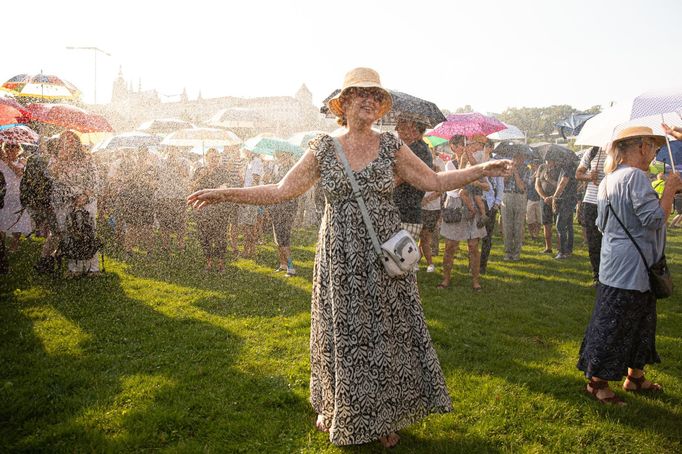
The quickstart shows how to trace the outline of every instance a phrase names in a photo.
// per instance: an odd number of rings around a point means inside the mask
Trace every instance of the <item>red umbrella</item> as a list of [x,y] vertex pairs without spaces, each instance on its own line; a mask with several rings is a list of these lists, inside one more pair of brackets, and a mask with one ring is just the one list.
[[34,103],[28,105],[27,109],[35,121],[55,125],[68,129],[72,129],[82,133],[101,132],[112,132],[114,131],[105,118],[100,115],[88,112],[84,110],[74,106],[66,104],[52,104]]
[[437,126],[434,130],[429,133],[430,136],[437,136],[448,140],[455,135],[462,135],[470,138],[476,136],[481,135],[485,136],[506,129],[506,125],[497,119],[474,112],[475,113],[468,113],[452,114],[448,116],[446,121]]
[[4,125],[26,123],[29,119],[29,115],[28,111],[11,97],[3,95],[0,91],[0,125]]
[[28,127],[24,125],[15,125],[15,126],[0,128],[0,143],[5,143],[17,145],[17,144],[32,143],[38,142],[39,138],[38,134]]

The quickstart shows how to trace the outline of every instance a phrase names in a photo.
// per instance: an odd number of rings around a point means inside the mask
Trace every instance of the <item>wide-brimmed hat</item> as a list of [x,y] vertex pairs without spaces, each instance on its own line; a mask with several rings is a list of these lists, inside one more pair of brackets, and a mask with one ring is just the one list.
[[650,127],[642,126],[631,126],[618,131],[612,141],[612,145],[615,146],[619,142],[633,138],[645,137],[654,140],[657,146],[660,147],[666,144],[665,136],[654,134],[652,129]]
[[380,108],[380,117],[384,116],[392,107],[392,98],[389,92],[384,89],[381,84],[379,74],[372,69],[360,67],[349,71],[345,76],[341,91],[327,102],[329,109],[335,116],[339,117],[343,116],[343,110],[341,106],[341,98],[346,90],[353,87],[364,88],[376,88],[382,90],[385,95]]

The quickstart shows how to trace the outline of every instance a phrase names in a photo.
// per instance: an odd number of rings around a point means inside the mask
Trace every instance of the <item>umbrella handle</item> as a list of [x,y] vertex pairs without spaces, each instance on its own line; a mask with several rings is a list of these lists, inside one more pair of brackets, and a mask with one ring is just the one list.
[[[673,173],[677,173],[677,171],[675,167],[675,164],[672,152],[672,148],[671,148],[669,139],[667,134],[664,134],[665,139],[668,150],[670,162],[672,170]],[[663,124],[665,121],[663,114],[661,114]]]

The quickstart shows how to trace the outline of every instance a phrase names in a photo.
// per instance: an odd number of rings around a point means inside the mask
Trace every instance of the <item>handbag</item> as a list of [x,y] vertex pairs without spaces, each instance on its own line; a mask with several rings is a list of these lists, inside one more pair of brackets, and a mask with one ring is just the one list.
[[414,267],[421,258],[418,246],[410,233],[403,229],[399,231],[381,245],[379,242],[377,236],[359,187],[344,152],[341,144],[337,138],[333,138],[336,150],[352,189],[354,197],[358,203],[362,216],[364,222],[371,239],[374,249],[385,270],[390,277],[399,278],[405,277],[413,271]]
[[641,257],[647,270],[650,284],[650,289],[657,299],[663,299],[671,296],[673,292],[673,286],[672,277],[666,259],[665,254],[653,265],[649,266],[643,253],[639,246],[615,212],[608,198],[608,193],[606,193],[607,206],[634,245]]
[[[442,216],[443,222],[448,223],[456,223],[461,222],[463,217],[463,213],[462,202],[460,198],[447,197],[444,207],[442,210]],[[452,206],[458,202],[459,202],[459,206]]]

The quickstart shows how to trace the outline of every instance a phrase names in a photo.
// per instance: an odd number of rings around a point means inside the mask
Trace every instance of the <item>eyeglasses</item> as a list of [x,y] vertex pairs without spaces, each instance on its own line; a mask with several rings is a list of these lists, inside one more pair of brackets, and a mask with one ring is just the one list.
[[381,103],[385,100],[385,95],[383,91],[375,88],[352,87],[348,89],[348,94],[357,96],[363,98],[373,98],[376,102]]

